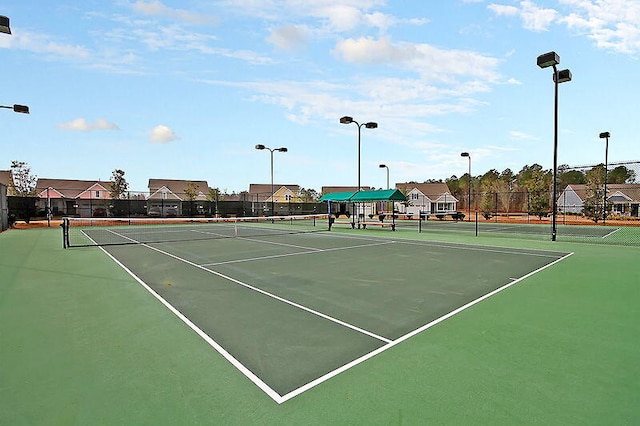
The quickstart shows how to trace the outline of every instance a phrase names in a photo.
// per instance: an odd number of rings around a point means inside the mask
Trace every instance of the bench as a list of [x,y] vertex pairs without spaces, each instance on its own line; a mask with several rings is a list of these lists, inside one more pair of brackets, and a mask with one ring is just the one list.
[[347,225],[351,227],[353,230],[355,227],[355,223],[348,221],[350,222],[340,221],[333,221],[331,225]]
[[395,228],[396,224],[391,222],[384,222],[380,221],[376,222],[372,221],[368,222],[361,222],[360,224],[364,230],[368,226],[379,226],[384,228],[385,227],[390,227],[392,231],[395,231]]

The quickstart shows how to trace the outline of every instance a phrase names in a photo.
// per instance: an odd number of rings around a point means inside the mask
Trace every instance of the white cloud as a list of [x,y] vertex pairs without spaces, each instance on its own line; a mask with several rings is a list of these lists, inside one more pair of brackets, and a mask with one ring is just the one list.
[[500,16],[517,16],[519,12],[519,10],[517,7],[508,5],[492,4],[488,5],[488,7],[491,10],[497,15]]
[[150,1],[137,0],[132,6],[136,12],[150,16],[155,16],[173,19],[188,23],[201,25],[206,24],[214,24],[218,22],[217,18],[206,14],[195,12],[191,12],[183,9],[171,8],[165,5],[158,0]]
[[362,37],[358,39],[348,39],[338,42],[333,52],[337,56],[346,62],[360,64],[382,64],[403,67],[419,74],[424,78],[451,81],[456,77],[463,76],[483,79],[489,81],[497,80],[499,76],[497,70],[500,60],[470,51],[440,49],[428,44],[394,43],[386,38],[380,39],[366,38]]
[[524,0],[519,3],[519,7],[510,5],[504,5],[492,3],[487,8],[499,16],[518,16],[521,18],[524,28],[533,31],[543,31],[547,30],[557,17],[559,13],[553,9],[539,7],[531,1],[527,0]]
[[153,128],[150,132],[149,137],[149,142],[160,143],[168,143],[179,139],[179,138],[170,127],[163,125],[158,125]]
[[521,1],[521,17],[523,21],[524,28],[534,31],[546,31],[558,16],[558,12],[556,10],[547,8],[541,8],[535,5],[532,1]]
[[510,131],[509,134],[510,138],[516,140],[533,140],[537,139],[536,137],[520,131]]
[[273,30],[266,40],[277,48],[283,50],[295,50],[304,46],[308,41],[308,33],[305,28],[294,25],[285,25]]
[[102,118],[97,119],[96,121],[92,123],[83,118],[78,118],[67,123],[63,123],[56,126],[57,128],[65,130],[74,131],[84,131],[107,130],[119,130],[119,127],[115,124],[108,121]]
[[524,0],[519,2],[517,6],[492,3],[486,7],[498,16],[519,17],[524,28],[533,31],[546,31],[553,22],[565,24],[568,28],[593,40],[598,48],[611,50],[625,54],[635,55],[640,52],[640,2],[636,0],[559,0],[562,11],[550,8],[539,7],[533,1]]
[[586,35],[595,42],[597,47],[611,50],[626,54],[638,54],[640,50],[640,2],[633,0],[561,0],[562,3],[572,8],[572,12],[560,20],[570,29]]

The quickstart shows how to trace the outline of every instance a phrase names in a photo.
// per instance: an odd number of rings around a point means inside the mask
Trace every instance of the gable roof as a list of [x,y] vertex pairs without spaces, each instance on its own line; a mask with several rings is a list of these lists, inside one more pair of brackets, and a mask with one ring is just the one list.
[[442,182],[434,183],[421,183],[409,182],[407,183],[400,183],[396,184],[396,188],[404,191],[402,192],[408,193],[415,189],[424,195],[428,198],[433,201],[437,200],[440,197],[445,194],[452,196],[447,184]]
[[47,188],[51,188],[59,195],[64,198],[74,199],[79,197],[83,193],[93,186],[97,184],[101,186],[108,191],[109,189],[110,182],[100,181],[95,180],[91,181],[81,180],[57,179],[45,178],[38,178],[36,185],[35,193],[39,195],[46,192]]
[[[634,184],[607,184],[608,197],[611,197],[617,193],[619,193],[635,202],[640,202],[640,184]],[[583,202],[587,197],[588,185],[584,184],[568,184],[564,191],[572,190]]]
[[157,194],[162,192],[163,188],[167,190],[174,195],[177,199],[185,200],[185,190],[190,182],[194,183],[196,185],[195,189],[198,194],[196,199],[205,199],[209,192],[209,187],[207,181],[187,180],[156,179],[155,179],[149,179],[148,186],[150,193],[150,198],[157,198]]

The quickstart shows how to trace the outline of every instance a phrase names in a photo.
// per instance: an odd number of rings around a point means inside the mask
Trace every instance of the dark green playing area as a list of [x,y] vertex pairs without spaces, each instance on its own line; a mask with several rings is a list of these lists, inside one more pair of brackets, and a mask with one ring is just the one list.
[[390,347],[464,306],[477,301],[496,290],[515,283],[524,277],[567,256],[565,252],[487,247],[380,238],[363,235],[353,236],[324,232],[228,239],[113,246],[104,248],[151,292],[163,301],[246,375],[278,402],[285,400],[382,350]]

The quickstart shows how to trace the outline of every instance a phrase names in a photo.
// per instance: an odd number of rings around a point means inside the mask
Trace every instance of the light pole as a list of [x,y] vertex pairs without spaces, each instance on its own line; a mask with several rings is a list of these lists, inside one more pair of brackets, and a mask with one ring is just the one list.
[[360,124],[351,117],[347,116],[340,117],[340,124],[349,124],[353,123],[357,125],[358,129],[358,183],[357,190],[360,191],[361,189],[361,184],[360,175],[361,177],[360,168],[360,154],[361,148],[360,150],[361,140],[361,127],[364,126],[369,129],[374,129],[378,127],[378,124],[375,122],[369,122]]
[[[375,122],[359,123],[349,116],[344,116],[340,118],[340,124],[348,124],[355,123],[358,129],[358,151],[357,155],[358,159],[357,167],[358,177],[357,175],[358,180],[357,189],[358,193],[361,189],[361,148],[360,150],[361,142],[361,127],[364,126],[369,129],[374,129],[378,127],[378,124]],[[358,214],[358,225],[360,219]]]
[[610,132],[603,132],[599,134],[599,138],[606,140],[605,147],[605,175],[604,186],[603,205],[604,209],[603,214],[603,223],[606,223],[607,209],[607,192],[608,170],[608,145],[610,134]]
[[390,189],[389,180],[389,168],[388,166],[384,164],[380,164],[379,167],[380,168],[386,168],[386,181],[387,185],[386,188],[387,190]]
[[283,147],[272,149],[262,144],[258,144],[254,147],[258,150],[262,150],[266,149],[270,151],[271,167],[271,217],[275,216],[274,206],[275,208],[274,199],[274,180],[273,175],[274,177],[273,155],[274,151],[283,152],[283,153],[288,151],[287,147]]
[[561,58],[554,52],[549,52],[537,57],[537,65],[541,68],[553,67],[553,78],[555,91],[554,102],[554,147],[553,170],[553,185],[552,194],[553,198],[552,223],[552,241],[556,241],[557,229],[556,223],[557,221],[557,159],[558,137],[558,87],[560,83],[571,81],[572,77],[571,72],[567,69],[560,71],[556,70]]
[[[0,33],[3,33],[11,35],[10,22],[9,18],[3,15],[0,15]],[[29,114],[29,107],[24,105],[19,105],[15,104],[12,106],[0,106],[0,108],[13,109],[14,112],[20,113],[24,113]]]
[[467,152],[462,152],[460,157],[467,157],[468,159],[468,216],[469,214],[468,220],[470,223],[471,219],[471,157],[469,153]]

